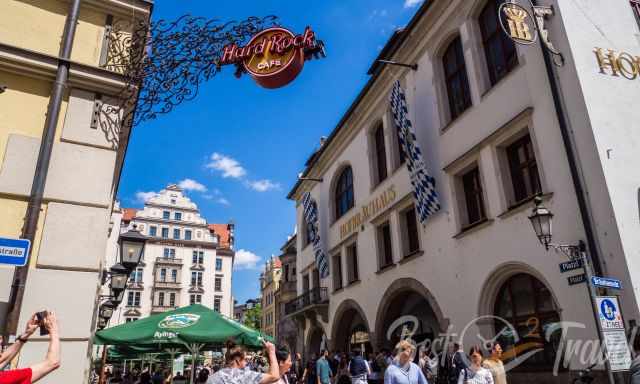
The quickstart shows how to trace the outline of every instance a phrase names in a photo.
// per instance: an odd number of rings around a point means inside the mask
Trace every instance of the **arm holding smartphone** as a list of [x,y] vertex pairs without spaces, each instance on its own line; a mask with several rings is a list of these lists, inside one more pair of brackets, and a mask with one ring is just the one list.
[[24,333],[16,338],[16,342],[9,346],[0,356],[0,369],[4,368],[19,352],[28,339],[35,331],[39,327],[39,323],[35,314],[31,318],[27,323],[26,328]]
[[269,369],[268,373],[264,374],[259,384],[267,384],[274,383],[280,380],[279,365],[276,356],[275,348],[274,344],[269,342],[265,342],[264,344],[268,354],[269,362]]
[[36,364],[31,367],[32,373],[32,382],[35,382],[60,367],[60,345],[58,325],[56,316],[53,312],[47,311],[47,315],[43,322],[44,327],[50,336],[49,347],[44,361]]

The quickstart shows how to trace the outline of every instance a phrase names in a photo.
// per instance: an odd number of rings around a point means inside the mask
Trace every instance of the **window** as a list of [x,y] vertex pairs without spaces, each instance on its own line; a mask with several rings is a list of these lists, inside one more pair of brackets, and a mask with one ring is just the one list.
[[518,202],[540,193],[541,189],[537,164],[531,140],[529,134],[506,148],[514,194],[515,201]]
[[171,259],[175,258],[175,249],[173,248],[164,248],[163,252],[164,258],[171,258]]
[[199,272],[193,271],[191,275],[191,285],[194,286],[202,286],[202,272]]
[[462,180],[467,216],[466,225],[470,225],[478,222],[486,218],[483,198],[483,194],[480,177],[479,168],[476,167],[462,175]]
[[445,76],[445,83],[448,97],[451,121],[455,119],[471,106],[471,99],[467,74],[462,46],[461,39],[458,35],[450,44],[443,55],[443,64]]
[[134,306],[139,307],[140,305],[140,300],[141,292],[135,291],[137,292],[129,291],[128,293],[127,302],[127,306]]
[[143,268],[136,268],[136,270],[132,271],[129,280],[130,283],[140,283],[142,282],[143,272]]
[[197,294],[191,294],[190,297],[190,305],[197,304],[195,303],[200,304],[201,302],[201,295]]
[[162,236],[160,237],[164,238],[168,238],[169,236],[169,229],[167,228],[162,228],[161,232]]
[[174,307],[176,303],[176,294],[174,293],[170,293],[169,296],[169,306]]
[[348,264],[348,280],[350,284],[355,282],[359,280],[358,260],[357,251],[357,245],[354,243],[346,247],[346,252]]
[[216,265],[215,270],[218,271],[222,271],[222,259],[220,258],[216,258]]
[[215,296],[214,299],[214,311],[220,312],[221,304],[222,297],[220,296]]
[[177,282],[177,271],[176,269],[172,269],[171,272],[171,281],[173,282]]
[[385,222],[377,228],[378,242],[379,268],[382,269],[388,266],[393,264],[392,244],[391,239],[391,231],[389,222]]
[[[524,360],[516,369],[523,371],[538,369],[550,369],[553,365],[560,337],[560,332],[551,333],[550,338],[546,337],[546,331],[554,326],[560,319],[555,302],[549,289],[537,279],[531,275],[522,273],[513,276],[507,280],[499,290],[494,306],[494,313],[496,320],[494,324],[496,335],[501,335],[498,340],[505,350],[516,351],[516,358],[519,350],[525,350],[516,344],[535,343],[541,343],[543,350]],[[508,322],[514,329],[505,329]]]
[[404,228],[403,239],[405,244],[403,245],[404,253],[405,257],[409,256],[419,251],[420,247],[417,220],[415,206],[411,206],[409,209],[405,210],[402,214],[402,221]]
[[506,0],[489,0],[480,15],[479,21],[490,81],[492,86],[494,85],[513,69],[518,65],[517,53],[514,42],[503,32],[498,15],[498,7]]
[[630,0],[630,3],[639,26],[640,28],[640,0]]
[[204,251],[199,251],[198,256],[198,264],[203,265],[204,263]]
[[338,290],[343,288],[342,264],[341,255],[340,253],[332,256],[333,279],[333,287],[334,291]]
[[216,276],[215,279],[215,291],[219,292],[222,291],[222,277],[220,276]]
[[353,178],[352,169],[351,167],[346,167],[340,175],[337,181],[335,192],[335,218],[338,219],[354,206]]
[[127,317],[126,319],[125,317],[125,322],[128,323],[133,322],[138,320],[138,318],[131,318]]
[[191,240],[192,238],[192,231],[190,230],[185,230],[185,240]]
[[168,220],[170,219],[170,212],[168,211],[163,211],[163,219]]
[[196,265],[197,263],[198,265],[198,251],[195,251],[195,249],[192,253],[192,264]]
[[379,123],[375,130],[373,135],[374,147],[375,164],[376,168],[376,181],[375,179],[376,184],[380,183],[387,178],[387,174],[386,151],[385,144],[384,127],[382,123]]
[[149,226],[149,236],[155,236],[153,237],[157,236],[157,227],[155,226]]
[[180,212],[175,212],[174,215],[174,219],[178,221],[182,220],[182,213]]
[[159,292],[158,295],[158,306],[164,306],[165,293],[163,292]]
[[160,280],[161,282],[165,282],[166,280],[167,270],[164,268],[163,267],[160,271]]
[[180,239],[180,229],[174,229],[173,232],[173,238],[176,239]]

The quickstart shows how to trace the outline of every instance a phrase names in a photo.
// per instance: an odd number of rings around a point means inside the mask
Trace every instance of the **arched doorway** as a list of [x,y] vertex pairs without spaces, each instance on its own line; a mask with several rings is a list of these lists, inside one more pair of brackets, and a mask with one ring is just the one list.
[[[495,338],[501,345],[504,351],[503,360],[508,361],[514,361],[515,369],[522,372],[529,372],[550,371],[554,364],[561,334],[558,327],[561,317],[551,291],[537,278],[530,274],[521,272],[512,275],[500,286],[494,299],[493,308]],[[552,332],[557,328],[559,332]]]
[[314,357],[319,357],[320,352],[323,347],[323,342],[325,337],[324,332],[321,328],[316,326],[311,329],[307,338],[306,349],[306,355],[307,359]]
[[376,344],[378,348],[385,348],[392,349],[400,339],[410,337],[418,343],[428,340],[432,340],[437,337],[441,330],[445,329],[448,322],[443,316],[439,307],[433,296],[422,283],[414,279],[404,278],[395,281],[387,290],[383,296],[378,307],[376,322]]
[[373,352],[372,342],[370,335],[368,322],[362,308],[353,300],[347,299],[340,304],[334,315],[332,330],[332,336],[333,348],[338,351],[347,352],[351,352],[356,348],[365,353]]

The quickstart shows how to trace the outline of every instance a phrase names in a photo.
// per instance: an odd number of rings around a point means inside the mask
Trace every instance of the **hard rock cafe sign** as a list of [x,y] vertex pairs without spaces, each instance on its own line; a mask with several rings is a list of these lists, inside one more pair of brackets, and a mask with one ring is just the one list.
[[499,16],[500,24],[504,32],[516,43],[526,45],[530,45],[535,44],[539,35],[543,45],[552,55],[554,64],[560,66],[564,65],[564,59],[562,55],[554,46],[549,37],[549,33],[545,26],[545,22],[548,17],[554,15],[553,7],[547,6],[534,6],[530,0],[522,0],[527,3],[526,6],[520,5],[517,0],[509,0],[500,5],[498,12]]
[[266,88],[278,88],[286,85],[295,79],[302,70],[306,60],[319,56],[324,57],[324,47],[322,42],[316,39],[315,32],[308,26],[302,34],[296,35],[288,29],[280,27],[273,27],[261,31],[254,35],[246,45],[241,47],[235,44],[231,44],[224,47],[222,56],[219,65],[237,64],[241,72],[246,72],[260,85]]

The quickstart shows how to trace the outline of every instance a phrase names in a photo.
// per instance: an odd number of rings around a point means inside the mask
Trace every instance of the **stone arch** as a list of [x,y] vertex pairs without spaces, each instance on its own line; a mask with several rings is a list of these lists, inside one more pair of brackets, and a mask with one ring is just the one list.
[[[347,337],[350,337],[354,320],[364,326],[366,332],[367,332],[370,342],[373,342],[371,330],[369,323],[364,311],[357,302],[351,299],[346,299],[341,302],[335,312],[331,329],[331,340],[333,349],[345,351],[343,344]],[[347,328],[346,327],[347,322],[351,326]]]
[[[537,279],[547,287],[551,293],[554,302],[558,304],[559,302],[551,285],[544,275],[530,265],[522,262],[508,262],[498,266],[489,274],[480,291],[483,295],[480,295],[477,310],[479,316],[493,315],[494,306],[498,292],[505,282],[515,275],[522,273],[530,275]],[[558,307],[558,313],[563,312]]]
[[307,358],[308,359],[314,355],[318,358],[322,345],[323,339],[326,339],[326,335],[324,329],[317,325],[315,325],[310,328],[306,337],[306,343],[305,341],[304,351]]
[[385,318],[389,307],[399,296],[414,293],[418,295],[427,302],[437,322],[437,329],[433,331],[441,332],[445,331],[449,325],[449,319],[444,317],[443,313],[433,294],[418,280],[411,278],[401,278],[396,280],[387,288],[378,305],[375,323],[375,342],[377,349],[384,345],[386,336],[385,324]]

